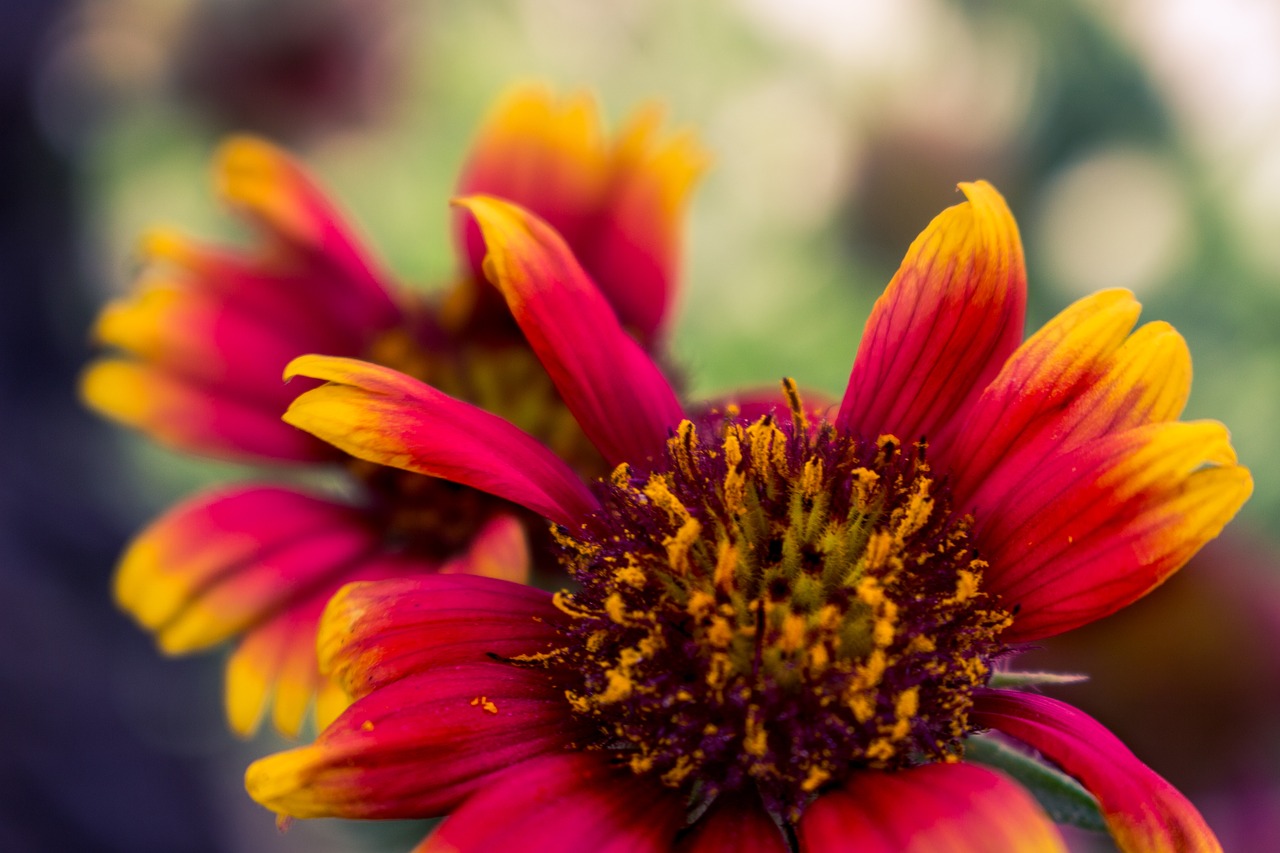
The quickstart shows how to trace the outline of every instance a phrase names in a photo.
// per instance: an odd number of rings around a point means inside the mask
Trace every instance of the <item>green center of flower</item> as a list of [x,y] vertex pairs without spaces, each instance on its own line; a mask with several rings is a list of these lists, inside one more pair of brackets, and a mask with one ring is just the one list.
[[570,616],[567,646],[547,663],[565,670],[572,709],[599,724],[602,746],[623,751],[635,772],[657,774],[665,784],[704,796],[754,785],[775,814],[794,816],[827,782],[838,782],[856,767],[890,768],[957,757],[975,687],[985,684],[1008,614],[993,608],[980,588],[983,566],[968,541],[971,519],[953,513],[946,488],[932,475],[922,444],[905,449],[890,435],[871,440],[841,435],[825,424],[810,430],[796,399],[790,424],[765,417],[751,424],[729,415],[699,428],[686,420],[668,443],[666,463],[642,478],[623,465],[604,486],[603,507],[579,531],[559,531],[563,558],[581,589],[556,596],[556,604]]

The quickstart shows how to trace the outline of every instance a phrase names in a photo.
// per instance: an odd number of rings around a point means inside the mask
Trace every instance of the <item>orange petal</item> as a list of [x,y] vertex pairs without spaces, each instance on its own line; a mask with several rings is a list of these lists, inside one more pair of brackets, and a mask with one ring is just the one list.
[[594,497],[570,467],[539,442],[506,421],[388,368],[356,360],[310,355],[295,360],[286,371],[286,379],[301,374],[329,383],[299,396],[285,415],[285,421],[325,440],[357,458],[451,480],[515,502],[558,523],[570,525],[597,505]]
[[490,197],[473,197],[456,202],[472,212],[480,224],[489,252],[485,263],[490,278],[502,292],[517,322],[583,430],[611,464],[639,464],[663,451],[668,433],[685,415],[662,371],[623,329],[605,299],[575,259],[566,243],[545,222],[516,206]]
[[959,185],[969,201],[947,209],[916,239],[886,291],[876,303],[865,329],[836,422],[846,432],[871,437],[887,433],[909,443],[924,437],[942,445],[986,385],[1017,346],[1022,335],[1026,282],[1022,248],[1015,220],[999,193],[987,182]]
[[983,587],[999,596],[1005,609],[1018,608],[1015,622],[1003,635],[1008,642],[1022,642],[1049,636],[1098,619],[1135,601],[1165,580],[1226,525],[1253,492],[1249,471],[1237,464],[1226,428],[1215,422],[1149,424],[1092,441],[1052,457],[1030,471],[1020,469],[989,480],[974,499],[979,509],[973,535],[989,565]]

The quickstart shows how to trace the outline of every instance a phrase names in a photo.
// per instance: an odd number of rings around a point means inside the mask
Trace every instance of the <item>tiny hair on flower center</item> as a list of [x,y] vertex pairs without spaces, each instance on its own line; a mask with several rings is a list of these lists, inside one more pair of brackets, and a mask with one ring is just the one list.
[[985,684],[1009,617],[981,592],[983,563],[969,541],[972,519],[953,512],[946,483],[933,474],[922,442],[905,447],[895,436],[842,436],[829,423],[809,424],[792,382],[786,381],[792,416],[745,421],[732,407],[701,422],[682,421],[651,474],[622,465],[601,485],[602,507],[577,530],[557,529],[561,555],[579,589],[557,594],[555,604],[568,615],[564,647],[540,662],[562,674],[572,711],[597,724],[601,747],[616,751],[632,768],[701,798],[754,785],[773,814],[793,819],[826,783],[838,783],[857,767],[891,768],[958,759],[974,689]]

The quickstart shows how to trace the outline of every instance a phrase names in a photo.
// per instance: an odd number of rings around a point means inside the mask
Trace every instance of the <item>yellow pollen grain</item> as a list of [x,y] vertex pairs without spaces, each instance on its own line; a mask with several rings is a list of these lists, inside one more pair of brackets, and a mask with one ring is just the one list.
[[911,639],[906,648],[907,654],[922,653],[930,653],[936,650],[936,643],[933,638],[923,635],[916,635]]
[[756,709],[751,707],[748,712],[746,723],[746,730],[744,734],[743,748],[746,753],[757,758],[764,757],[768,753],[767,733]]
[[370,720],[365,720],[361,725],[361,730],[365,732],[369,732],[373,731],[375,727],[373,722]]
[[811,793],[824,783],[831,778],[831,772],[823,768],[815,766],[810,768],[806,777],[801,785],[802,792]]
[[824,484],[824,466],[821,458],[814,458],[806,461],[802,472],[800,484],[802,493],[806,498],[813,499],[822,491]]
[[894,621],[888,618],[880,618],[875,621],[872,634],[873,643],[880,648],[886,648],[891,645],[895,636],[895,628]]
[[713,581],[716,587],[725,592],[731,592],[734,586],[734,579],[735,571],[738,565],[738,548],[727,540],[721,540],[717,547],[717,559],[713,574]]
[[640,567],[634,555],[628,554],[628,565],[618,569],[615,573],[615,579],[619,582],[637,589],[644,587],[646,576],[644,572]]
[[616,592],[609,595],[604,602],[604,607],[607,614],[612,621],[620,625],[625,625],[627,621],[626,616],[625,605],[620,594]]
[[864,468],[858,468],[852,472],[852,506],[858,513],[867,513],[872,507],[872,501],[880,478],[877,472]]
[[734,631],[732,624],[725,618],[718,616],[713,618],[707,630],[707,640],[715,649],[727,649],[732,642]]
[[859,723],[867,723],[875,714],[875,705],[871,696],[865,693],[857,693],[847,698],[846,703]]
[[825,670],[830,662],[830,655],[825,644],[820,643],[811,647],[808,652],[809,666],[815,673],[819,673]]
[[611,704],[623,700],[632,694],[635,684],[633,679],[620,669],[611,669],[606,674],[608,681],[604,692],[595,697],[597,703],[603,705]]
[[680,757],[672,768],[662,775],[661,779],[664,784],[670,787],[678,786],[682,782],[694,771],[695,767],[692,757],[686,755]]
[[674,536],[667,537],[664,541],[664,546],[667,551],[668,562],[674,571],[680,574],[687,574],[691,568],[689,558],[690,551],[701,535],[702,529],[701,522],[689,516]]
[[922,477],[917,481],[916,486],[906,507],[901,521],[895,531],[896,538],[900,544],[921,529],[928,520],[934,507],[934,501],[929,495],[931,481],[927,478]]
[[621,463],[611,472],[610,479],[612,485],[618,488],[623,489],[628,489],[631,477],[631,469],[628,463]]
[[794,425],[801,434],[808,433],[808,422],[795,380],[789,377],[782,380],[782,387],[787,398]]
[[865,753],[866,757],[875,761],[887,761],[894,756],[896,750],[891,741],[887,738],[878,738],[868,746]]
[[908,719],[913,717],[919,712],[919,686],[914,686],[901,692],[898,696],[895,702],[895,716],[900,719]]
[[713,691],[720,691],[725,687],[732,672],[732,661],[728,655],[718,651],[710,656],[706,680],[708,687]]
[[715,606],[715,599],[713,595],[703,590],[694,590],[690,594],[686,607],[686,612],[692,617],[700,619],[711,614]]
[[736,429],[730,429],[723,442],[727,468],[724,481],[725,508],[731,516],[737,516],[745,512],[746,478],[743,462],[743,455],[740,440]]
[[869,569],[879,569],[887,565],[890,557],[894,550],[894,544],[892,535],[886,531],[877,531],[869,537],[864,556],[865,565]]
[[683,525],[691,517],[687,509],[671,491],[668,483],[665,477],[661,475],[652,475],[644,487],[643,492],[655,506],[665,511],[672,523]]
[[684,420],[678,425],[676,435],[669,440],[671,454],[677,465],[685,476],[692,478],[696,478],[696,469],[694,463],[698,445],[696,429],[691,421]]
[[552,600],[553,605],[562,612],[571,617],[576,618],[588,618],[592,615],[589,612],[576,608],[573,603],[573,595],[562,590],[554,593]]
[[975,572],[965,569],[958,571],[955,594],[944,602],[949,605],[963,603],[972,599],[978,592],[980,582],[978,576]]
[[788,613],[783,619],[781,627],[781,635],[778,642],[780,649],[786,653],[791,653],[799,650],[803,647],[807,632],[807,619],[795,613]]
[[855,588],[855,594],[859,600],[873,608],[879,607],[885,600],[884,590],[877,579],[868,575],[860,579]]
[[645,773],[652,769],[654,762],[652,756],[633,755],[630,760],[629,765],[632,771],[638,774]]
[[495,703],[488,699],[487,696],[479,696],[472,699],[470,703],[471,706],[479,707],[482,711],[496,715],[498,712],[498,708]]

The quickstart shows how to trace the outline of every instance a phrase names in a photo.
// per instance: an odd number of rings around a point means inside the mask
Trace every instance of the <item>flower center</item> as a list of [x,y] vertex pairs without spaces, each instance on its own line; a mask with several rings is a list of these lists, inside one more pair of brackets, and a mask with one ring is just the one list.
[[1008,615],[992,606],[980,588],[983,566],[968,540],[972,520],[952,512],[946,485],[933,476],[922,445],[905,448],[891,435],[872,440],[838,434],[828,423],[810,430],[791,384],[792,420],[744,422],[730,413],[697,427],[686,420],[668,443],[665,464],[643,478],[622,465],[603,486],[603,507],[577,531],[558,531],[564,561],[581,589],[555,597],[569,617],[566,646],[549,663],[564,666],[572,709],[598,723],[604,746],[625,751],[635,772],[657,774],[665,784],[706,796],[754,784],[773,813],[793,818],[825,783],[839,781],[856,767],[890,768],[958,757],[974,689],[986,682]]

